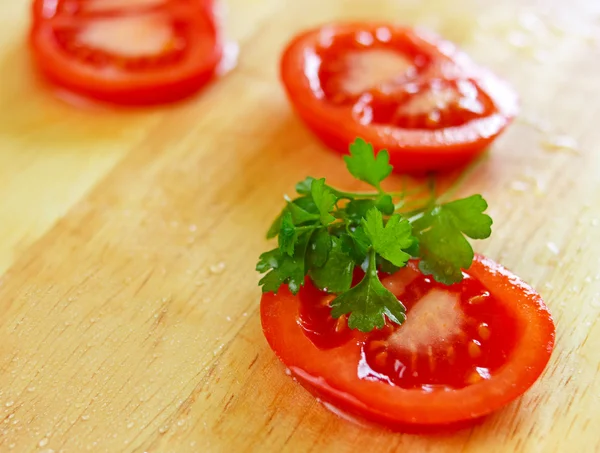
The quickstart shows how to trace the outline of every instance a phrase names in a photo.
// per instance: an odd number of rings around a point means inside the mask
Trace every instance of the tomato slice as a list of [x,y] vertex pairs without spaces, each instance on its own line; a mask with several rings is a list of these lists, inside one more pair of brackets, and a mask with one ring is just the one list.
[[277,295],[265,293],[261,302],[261,317],[264,334],[270,346],[298,381],[336,411],[404,430],[458,425],[474,421],[500,408],[521,395],[536,381],[548,363],[554,344],[555,329],[551,315],[538,294],[513,274],[487,258],[477,255],[463,282],[450,286],[444,286],[421,274],[414,262],[396,274],[383,279],[384,285],[399,297],[407,308],[407,321],[401,326],[388,324],[382,329],[366,334],[348,329],[345,319],[332,320],[328,306],[333,297],[317,290],[310,282],[295,297],[283,286]]
[[489,71],[476,65],[451,43],[422,30],[376,23],[351,23],[329,25],[308,31],[296,37],[284,51],[281,62],[281,77],[288,96],[300,117],[325,144],[342,153],[347,153],[349,144],[358,136],[380,149],[387,148],[396,171],[415,172],[444,169],[465,163],[482,151],[504,130],[518,111],[517,96],[510,86]]
[[37,0],[33,7],[33,24],[31,38],[34,59],[43,74],[51,80],[67,89],[99,100],[128,105],[139,105],[175,101],[195,93],[213,77],[222,57],[223,49],[210,2],[197,0],[130,0],[126,1],[106,0]]

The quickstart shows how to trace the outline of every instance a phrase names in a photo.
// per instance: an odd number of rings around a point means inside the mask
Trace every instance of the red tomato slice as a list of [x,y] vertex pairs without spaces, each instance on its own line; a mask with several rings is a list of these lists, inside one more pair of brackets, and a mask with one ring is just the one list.
[[383,329],[366,334],[348,329],[345,319],[333,320],[327,304],[334,298],[315,289],[309,281],[295,297],[283,286],[277,295],[265,293],[261,302],[261,317],[264,334],[270,346],[299,382],[321,398],[330,408],[399,429],[416,429],[458,425],[476,420],[500,408],[521,395],[536,381],[549,361],[554,344],[555,329],[552,318],[540,296],[513,274],[487,258],[477,255],[463,282],[450,286],[444,286],[421,274],[414,263],[382,281],[407,307],[407,321],[401,326],[386,325]]
[[70,90],[97,99],[120,104],[135,105],[174,101],[195,93],[212,78],[222,57],[223,50],[213,14],[210,8],[210,2],[197,0],[130,0],[126,2],[113,0],[64,0],[60,1],[37,0],[34,5],[34,20],[31,37],[34,58],[41,71],[52,81]]
[[466,162],[485,149],[507,126],[518,111],[518,99],[513,89],[489,71],[477,66],[451,43],[426,32],[404,27],[366,23],[350,23],[324,26],[299,35],[289,44],[282,57],[281,76],[286,91],[299,116],[324,143],[342,153],[347,153],[349,144],[358,136],[380,149],[387,148],[396,171],[417,172],[449,168]]

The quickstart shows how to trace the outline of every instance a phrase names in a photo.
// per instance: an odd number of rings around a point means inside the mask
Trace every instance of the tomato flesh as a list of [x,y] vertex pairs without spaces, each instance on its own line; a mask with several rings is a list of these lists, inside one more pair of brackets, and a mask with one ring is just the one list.
[[54,29],[54,36],[58,45],[81,63],[94,67],[100,70],[108,69],[112,66],[129,71],[142,71],[154,67],[159,67],[176,62],[184,57],[186,45],[186,39],[189,33],[190,24],[183,21],[174,20],[170,21],[162,14],[148,14],[130,17],[110,17],[94,20],[86,24]]
[[450,43],[425,32],[381,24],[356,23],[329,25],[301,34],[288,45],[281,60],[281,77],[289,98],[300,116],[319,138],[339,152],[346,153],[349,145],[358,135],[379,148],[387,148],[396,171],[415,172],[445,169],[464,163],[482,151],[505,129],[517,112],[517,96],[507,84],[488,71],[476,65]]
[[283,287],[277,295],[264,294],[261,304],[261,316],[264,333],[271,347],[301,383],[327,403],[343,411],[399,429],[414,427],[449,426],[477,419],[498,409],[519,396],[533,384],[547,364],[554,344],[554,325],[551,317],[538,295],[513,275],[490,260],[477,256],[462,283],[446,287],[419,273],[415,263],[382,281],[407,307],[407,320],[401,327],[387,322],[384,328],[367,334],[348,329],[344,316],[336,321],[330,317],[329,304],[334,297],[318,291],[309,281],[295,297]]
[[67,89],[101,100],[122,104],[147,104],[172,101],[188,96],[201,88],[214,75],[222,55],[222,47],[214,19],[207,2],[193,2],[189,0],[132,0],[128,2],[96,1],[89,2],[64,0],[57,3],[40,0],[34,6],[34,22],[31,38],[34,56],[39,68],[51,80]]
[[475,279],[468,277],[460,284],[446,287],[427,277],[421,276],[407,287],[405,292],[400,296],[407,309],[408,319],[404,326],[387,328],[370,336],[363,347],[367,363],[376,372],[389,378],[394,384],[404,388],[429,388],[440,385],[444,390],[461,388],[484,379],[491,379],[496,371],[505,363],[514,346],[516,325],[505,307],[501,304]]

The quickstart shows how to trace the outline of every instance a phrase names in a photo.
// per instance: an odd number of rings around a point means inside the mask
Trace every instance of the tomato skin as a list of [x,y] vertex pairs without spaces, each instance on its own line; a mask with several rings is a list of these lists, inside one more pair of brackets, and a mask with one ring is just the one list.
[[[330,148],[343,154],[347,154],[349,144],[357,137],[361,137],[378,149],[388,149],[391,162],[397,172],[420,173],[433,170],[446,170],[468,162],[488,147],[511,122],[518,112],[518,97],[510,86],[489,71],[476,65],[451,43],[424,31],[381,23],[348,23],[328,25],[302,33],[289,43],[281,58],[280,74],[286,93],[298,115],[319,139]],[[317,50],[324,36],[342,36],[359,31],[369,31],[373,36],[380,27],[388,28],[393,36],[398,36],[423,50],[434,60],[433,73],[419,74],[418,78],[437,76],[444,78],[464,77],[474,82],[493,102],[495,111],[491,114],[457,127],[450,127],[434,130],[410,129],[381,124],[362,124],[355,119],[350,108],[329,103],[321,94],[314,92],[317,78],[314,67],[319,59]]]
[[128,106],[143,106],[177,101],[190,96],[198,91],[214,77],[223,56],[223,48],[220,34],[212,8],[212,1],[186,1],[187,6],[181,2],[169,1],[163,5],[140,11],[134,10],[126,14],[168,11],[164,13],[174,20],[185,21],[188,26],[188,39],[191,44],[182,60],[174,65],[168,65],[133,74],[124,71],[116,71],[109,76],[76,59],[60,46],[54,30],[98,17],[120,16],[118,11],[78,17],[42,17],[43,0],[36,0],[33,7],[33,21],[29,40],[34,61],[39,71],[50,81],[73,92],[104,102]]
[[496,299],[510,307],[516,321],[517,344],[504,365],[488,380],[450,391],[428,393],[421,389],[405,389],[382,382],[357,378],[357,366],[361,358],[359,345],[365,334],[357,333],[355,339],[335,349],[323,350],[316,347],[298,326],[298,299],[283,286],[277,295],[264,294],[261,301],[261,318],[264,334],[271,348],[302,385],[328,403],[343,411],[392,428],[407,431],[435,430],[472,423],[507,404],[525,392],[537,380],[549,361],[554,345],[555,329],[551,315],[538,294],[514,275],[491,260],[477,254],[468,274],[480,281]]

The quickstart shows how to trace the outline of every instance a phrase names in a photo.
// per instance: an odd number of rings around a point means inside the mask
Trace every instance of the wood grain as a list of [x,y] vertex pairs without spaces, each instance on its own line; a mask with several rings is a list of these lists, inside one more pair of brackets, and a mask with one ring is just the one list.
[[[239,67],[190,102],[151,111],[122,112],[72,105],[59,100],[33,74],[23,49],[28,20],[26,5],[8,1],[0,4],[0,107],[0,267],[7,270],[0,287],[0,451],[109,452],[349,451],[487,452],[594,452],[600,450],[600,326],[600,132],[596,124],[599,112],[600,8],[593,0],[564,2],[407,1],[311,0],[230,0],[227,21],[228,33],[241,44]],[[280,206],[280,196],[307,174],[322,175],[343,186],[350,186],[339,157],[326,151],[294,117],[277,81],[277,59],[283,45],[298,29],[337,18],[380,18],[428,25],[460,43],[478,60],[509,79],[522,95],[523,113],[463,186],[463,193],[480,191],[488,198],[495,221],[495,234],[476,248],[514,270],[543,293],[556,319],[558,336],[556,351],[542,379],[525,396],[470,430],[432,437],[404,435],[356,425],[333,416],[288,377],[264,341],[257,313],[259,294],[253,269],[256,257],[267,245],[261,237]],[[543,144],[565,133],[579,142],[572,150],[550,150]]]

